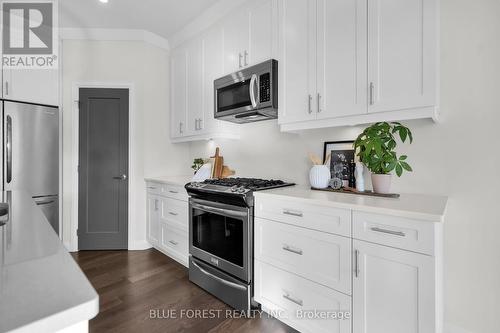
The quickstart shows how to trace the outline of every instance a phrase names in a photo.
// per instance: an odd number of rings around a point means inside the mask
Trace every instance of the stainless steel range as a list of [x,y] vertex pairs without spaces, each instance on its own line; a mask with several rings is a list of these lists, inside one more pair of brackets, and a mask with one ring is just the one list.
[[253,289],[253,237],[254,201],[253,192],[261,190],[294,185],[278,180],[268,180],[245,178],[209,179],[201,183],[189,183],[185,187],[190,196],[189,203],[189,279],[234,308],[240,310],[250,310],[252,305]]

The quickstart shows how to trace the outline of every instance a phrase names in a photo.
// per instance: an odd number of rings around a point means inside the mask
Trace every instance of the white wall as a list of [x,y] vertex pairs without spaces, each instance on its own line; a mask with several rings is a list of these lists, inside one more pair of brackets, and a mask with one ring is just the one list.
[[130,210],[129,223],[129,249],[147,248],[145,228],[145,191],[144,176],[159,174],[181,174],[186,163],[187,147],[182,145],[170,145],[169,140],[169,118],[168,114],[169,102],[169,56],[167,51],[142,42],[64,40],[63,45],[63,62],[62,66],[63,76],[63,239],[66,243],[71,239],[75,240],[75,235],[70,231],[77,223],[73,217],[76,209],[73,205],[73,194],[77,192],[73,186],[72,177],[73,159],[78,153],[72,146],[73,132],[73,117],[74,97],[72,91],[75,83],[131,84],[133,88],[131,94],[130,116],[131,128],[130,137],[131,161],[129,168],[129,206]]
[[[445,320],[447,324],[447,332],[462,333],[468,332],[481,333],[500,332],[500,211],[498,207],[500,183],[498,172],[500,165],[497,134],[500,127],[500,2],[496,0],[441,0],[441,106],[444,121],[439,125],[426,120],[406,122],[414,130],[415,144],[400,150],[407,152],[415,172],[394,180],[394,190],[400,192],[442,194],[450,196],[445,225]],[[214,142],[192,143],[190,149],[191,158],[213,154],[213,147],[220,146],[226,163],[236,170],[238,175],[248,176],[285,178],[305,184],[309,165],[306,154],[310,151],[321,154],[323,141],[353,139],[360,131],[359,127],[305,131],[298,134],[279,134],[276,121],[241,125],[242,140],[238,141],[221,140]]]

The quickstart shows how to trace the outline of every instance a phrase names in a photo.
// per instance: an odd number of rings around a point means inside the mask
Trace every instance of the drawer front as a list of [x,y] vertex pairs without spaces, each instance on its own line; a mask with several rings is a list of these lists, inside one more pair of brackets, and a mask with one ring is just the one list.
[[273,265],[321,284],[328,287],[347,294],[351,294],[351,239],[345,237],[297,227],[277,222],[255,218],[255,238],[254,255],[256,259]]
[[150,182],[146,182],[146,187],[147,193],[155,195],[157,195],[161,193],[161,189],[162,185],[158,183]]
[[160,213],[160,217],[161,221],[165,223],[169,226],[178,228],[188,232],[188,204],[187,202],[169,198],[164,198],[160,197],[161,207]]
[[379,244],[431,255],[434,255],[434,224],[406,218],[353,211],[353,238],[368,241]]
[[265,197],[267,198],[256,197],[255,216],[263,218],[307,228],[326,232],[350,237],[351,233],[351,211],[348,209],[340,209],[297,201],[289,201],[285,199]]
[[186,191],[184,187],[182,186],[176,185],[164,184],[161,186],[160,193],[161,195],[167,197],[183,201],[187,201],[188,200],[188,196]]
[[187,233],[181,230],[176,229],[169,226],[164,223],[161,223],[161,240],[160,247],[168,253],[174,255],[177,259],[181,258],[185,261],[187,261],[188,253],[188,237]]
[[[302,332],[308,332],[349,333],[351,330],[351,322],[350,318],[351,306],[351,297],[335,291],[265,263],[255,260],[255,300],[260,303],[266,309],[280,315],[280,320]],[[300,317],[300,313],[312,313],[316,310],[318,313],[328,315],[328,319]],[[333,318],[340,311],[350,313],[347,319],[338,320]]]

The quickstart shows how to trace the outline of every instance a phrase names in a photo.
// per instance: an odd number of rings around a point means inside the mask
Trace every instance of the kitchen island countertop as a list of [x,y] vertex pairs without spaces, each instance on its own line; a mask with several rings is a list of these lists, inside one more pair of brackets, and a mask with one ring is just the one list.
[[9,202],[9,215],[6,224],[0,227],[0,332],[55,332],[75,325],[85,328],[87,321],[96,316],[99,310],[99,299],[97,293],[79,267],[64,247],[42,212],[35,204],[32,198],[24,192],[18,191],[0,192],[0,202]]

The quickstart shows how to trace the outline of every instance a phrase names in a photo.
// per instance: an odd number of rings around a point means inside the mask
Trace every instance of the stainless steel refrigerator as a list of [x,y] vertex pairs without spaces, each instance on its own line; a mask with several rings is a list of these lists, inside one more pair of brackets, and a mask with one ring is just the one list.
[[2,173],[3,190],[23,190],[29,193],[41,209],[58,235],[59,233],[59,108],[9,101],[3,101],[2,120],[2,150],[3,154]]

